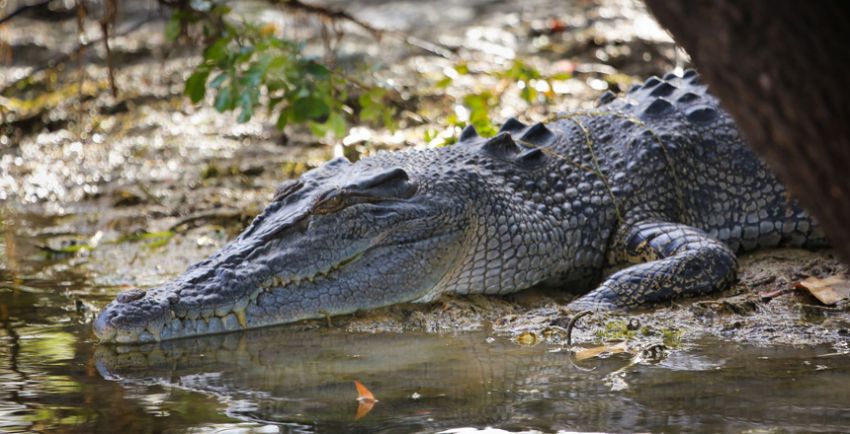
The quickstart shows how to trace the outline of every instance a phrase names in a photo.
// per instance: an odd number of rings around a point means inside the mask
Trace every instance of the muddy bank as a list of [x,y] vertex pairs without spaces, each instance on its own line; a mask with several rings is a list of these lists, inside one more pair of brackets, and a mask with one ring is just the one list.
[[[728,290],[711,296],[681,300],[666,306],[656,306],[633,312],[593,314],[579,321],[573,332],[573,342],[583,344],[601,344],[607,341],[630,340],[640,345],[663,343],[681,346],[707,336],[736,342],[763,345],[779,344],[802,345],[834,344],[844,342],[850,337],[850,311],[847,304],[830,307],[822,304],[805,291],[794,289],[794,284],[808,277],[848,276],[848,269],[828,251],[813,252],[794,249],[774,249],[741,256],[740,281]],[[469,297],[447,296],[430,305],[411,305],[397,306],[352,316],[333,318],[331,326],[355,332],[413,332],[450,333],[457,331],[486,330],[513,337],[518,344],[565,343],[566,328],[573,313],[564,308],[574,295],[561,290],[536,288],[505,297],[473,296]],[[303,327],[327,327],[326,321],[307,321]]]

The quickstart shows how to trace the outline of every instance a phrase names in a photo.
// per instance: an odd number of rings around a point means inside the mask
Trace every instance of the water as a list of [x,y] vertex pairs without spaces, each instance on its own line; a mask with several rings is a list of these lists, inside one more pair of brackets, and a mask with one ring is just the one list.
[[[47,258],[39,247],[44,240],[24,230],[50,223],[31,216],[16,226],[4,225],[0,281],[0,432],[43,432],[128,433],[141,432],[431,432],[460,427],[496,427],[511,430],[569,431],[736,432],[757,429],[780,429],[793,432],[850,430],[850,357],[832,346],[797,347],[740,345],[713,338],[697,339],[656,358],[635,359],[625,354],[575,363],[559,345],[543,343],[527,347],[487,331],[442,335],[410,333],[355,334],[328,327],[312,329],[281,327],[138,347],[97,346],[90,333],[91,305],[102,305],[120,288],[95,285],[93,276],[81,274],[71,258]],[[354,379],[369,387],[380,401],[359,419]]]

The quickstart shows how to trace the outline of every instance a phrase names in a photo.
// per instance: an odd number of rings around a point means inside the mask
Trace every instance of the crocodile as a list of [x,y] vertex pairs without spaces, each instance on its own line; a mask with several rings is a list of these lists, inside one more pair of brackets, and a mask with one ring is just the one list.
[[590,289],[566,306],[573,311],[624,309],[722,290],[736,281],[736,253],[774,246],[819,247],[827,244],[823,231],[745,143],[733,122],[693,70],[648,79],[619,96],[605,92],[594,109],[559,115],[530,126],[511,117],[493,138],[480,137],[473,127],[464,128],[453,146],[379,153],[352,163],[340,157],[280,185],[269,205],[243,232],[210,257],[189,267],[183,275],[154,289],[124,291],[95,317],[94,333],[102,342],[137,343],[246,329],[342,314],[405,302],[430,302],[445,293],[507,294],[541,284]]

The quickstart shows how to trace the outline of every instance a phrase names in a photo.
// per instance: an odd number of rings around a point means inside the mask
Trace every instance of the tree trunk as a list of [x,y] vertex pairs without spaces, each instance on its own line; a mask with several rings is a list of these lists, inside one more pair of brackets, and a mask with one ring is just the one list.
[[687,0],[645,0],[660,23],[691,56],[702,78],[736,121],[748,142],[764,159],[788,189],[819,221],[833,245],[846,262],[850,259],[850,47],[850,2],[839,1]]

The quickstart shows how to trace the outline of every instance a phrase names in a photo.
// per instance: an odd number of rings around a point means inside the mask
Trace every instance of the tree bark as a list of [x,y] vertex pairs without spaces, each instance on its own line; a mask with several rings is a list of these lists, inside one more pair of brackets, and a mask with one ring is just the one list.
[[687,0],[645,0],[659,22],[690,55],[703,79],[736,121],[748,142],[761,155],[794,197],[815,216],[827,234],[833,246],[846,262],[850,260],[850,48],[850,2],[839,1]]

